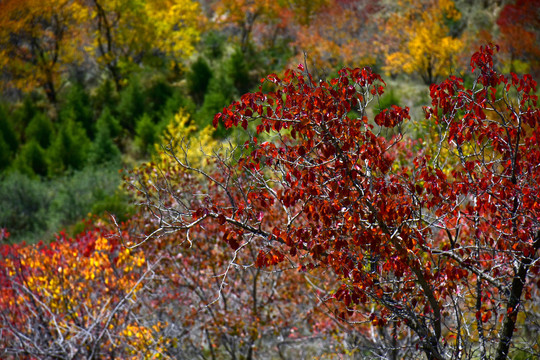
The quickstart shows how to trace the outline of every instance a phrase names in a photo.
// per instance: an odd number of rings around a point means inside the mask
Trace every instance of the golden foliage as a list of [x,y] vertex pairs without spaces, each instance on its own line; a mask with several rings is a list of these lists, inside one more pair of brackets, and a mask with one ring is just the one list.
[[173,62],[190,56],[195,52],[194,44],[199,40],[202,15],[198,2],[190,0],[95,0],[92,10],[92,16],[95,30],[93,44],[88,48],[97,58],[99,63],[122,73],[127,68],[143,61],[157,51],[167,54]]
[[415,73],[420,75],[427,84],[435,83],[438,78],[450,75],[455,63],[455,58],[463,46],[462,40],[451,36],[447,22],[459,20],[461,15],[455,6],[453,0],[428,0],[422,1],[405,0],[397,2],[401,9],[390,15],[383,25],[383,31],[387,41],[383,46],[383,50],[386,60],[384,70],[390,73],[397,73],[403,71],[409,74]]
[[56,101],[56,91],[60,74],[65,70],[66,66],[81,59],[81,54],[79,47],[81,32],[81,25],[87,20],[89,15],[87,9],[77,1],[71,0],[5,0],[0,3],[0,56],[0,67],[10,76],[9,81],[6,85],[11,86],[27,91],[39,86],[44,87],[47,94],[52,101]]
[[70,66],[87,56],[86,52],[96,57],[97,62],[110,69],[116,82],[129,70],[140,64],[155,58],[155,54],[165,54],[173,63],[191,56],[195,50],[194,44],[199,40],[200,30],[203,19],[199,4],[191,0],[96,0],[89,2],[73,0],[4,0],[0,5],[0,65],[8,77],[6,85],[26,91],[39,87],[43,87],[51,101],[55,102],[61,74]]
[[182,108],[174,117],[164,131],[162,144],[156,144],[156,155],[153,161],[159,168],[177,171],[179,170],[179,163],[170,155],[173,154],[184,163],[197,168],[204,168],[209,155],[212,155],[213,151],[217,149],[219,144],[213,137],[214,129],[208,126],[200,130],[197,127],[191,120],[188,113]]

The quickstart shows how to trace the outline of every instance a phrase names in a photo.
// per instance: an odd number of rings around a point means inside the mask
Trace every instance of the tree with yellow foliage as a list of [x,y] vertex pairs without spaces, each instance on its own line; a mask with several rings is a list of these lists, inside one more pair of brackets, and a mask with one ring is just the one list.
[[[172,174],[182,170],[182,164],[192,167],[203,168],[207,165],[207,155],[211,155],[216,151],[220,150],[220,143],[213,138],[214,128],[208,126],[202,129],[200,129],[194,124],[189,115],[184,109],[180,109],[171,120],[163,132],[161,141],[155,145],[155,151],[151,162],[144,163],[133,171],[138,175],[131,182],[131,187],[140,190],[155,186],[155,183],[163,176],[162,171],[166,170],[168,174]],[[167,181],[174,183],[174,178],[167,177]]]
[[[218,148],[219,143],[212,137],[215,130],[210,126],[200,129],[194,124],[189,115],[185,110],[181,109],[175,115],[164,131],[162,144],[156,145],[156,153],[159,154],[154,161],[163,168],[177,167],[169,153],[173,153],[186,158],[189,163],[199,166],[204,166],[205,154],[210,154]],[[184,150],[188,147],[189,143],[196,141],[193,145],[184,155]],[[165,154],[162,149],[165,149]]]
[[144,63],[156,62],[157,56],[166,55],[170,65],[180,60],[188,57],[195,51],[194,44],[199,39],[202,16],[199,5],[195,0],[91,0],[90,7],[93,21],[92,25],[94,34],[93,41],[90,51],[96,56],[98,63],[107,69],[118,87],[121,81],[134,67]]
[[29,90],[38,87],[43,88],[50,102],[56,104],[60,76],[66,69],[68,65],[72,64],[81,58],[78,39],[81,29],[80,25],[88,19],[88,11],[79,1],[73,0],[5,0],[0,2],[0,66],[5,86],[23,90]]
[[435,83],[438,79],[449,75],[452,71],[456,56],[464,45],[461,40],[451,35],[448,23],[459,20],[461,15],[452,0],[425,0],[421,1],[407,0],[399,0],[395,9],[382,21],[384,35],[381,44],[386,61],[383,69],[390,73],[397,73],[401,71],[410,74],[418,74],[426,84]]

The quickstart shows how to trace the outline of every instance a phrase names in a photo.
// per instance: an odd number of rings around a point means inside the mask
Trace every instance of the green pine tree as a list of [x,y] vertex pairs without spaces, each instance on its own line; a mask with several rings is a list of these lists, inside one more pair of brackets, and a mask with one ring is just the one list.
[[16,152],[19,145],[19,141],[12,122],[12,118],[8,115],[8,111],[4,106],[0,104],[0,137],[2,137],[10,152]]
[[209,65],[204,58],[200,57],[191,65],[191,68],[187,75],[187,80],[189,92],[196,104],[200,105],[203,101],[211,79],[213,75]]
[[78,83],[71,87],[66,96],[67,100],[60,112],[60,117],[65,120],[69,118],[82,124],[87,135],[90,139],[94,139],[95,131],[93,112],[90,101],[90,98],[82,85]]
[[11,149],[10,149],[8,144],[4,140],[3,136],[0,136],[0,171],[2,171],[7,168],[11,163],[12,154]]
[[51,144],[54,133],[54,127],[49,117],[42,113],[37,113],[34,117],[30,122],[25,130],[25,137],[27,142],[33,140],[37,141],[42,148],[46,149]]
[[22,173],[32,177],[36,175],[45,176],[48,174],[48,165],[45,151],[36,140],[31,140],[22,146],[13,164],[15,169]]
[[137,121],[145,112],[145,98],[140,82],[137,77],[132,77],[132,78],[127,87],[120,93],[120,100],[117,109],[120,125],[131,134],[135,134],[135,128]]
[[101,164],[113,161],[116,161],[120,159],[120,151],[113,140],[114,135],[112,133],[118,134],[120,130],[117,120],[111,115],[109,110],[106,108],[98,120],[96,126],[96,135],[94,141],[91,146],[89,158],[89,162],[92,164]]
[[61,174],[69,169],[79,169],[83,168],[86,162],[88,153],[88,149],[90,142],[83,127],[78,122],[71,120],[66,120],[61,126],[56,137],[48,150],[49,168],[50,175],[57,175]]
[[137,122],[136,130],[136,134],[135,141],[138,147],[140,152],[144,155],[148,155],[150,148],[156,141],[158,137],[156,126],[152,121],[152,119],[145,113]]
[[92,99],[93,107],[98,113],[108,107],[114,114],[114,110],[117,107],[119,99],[118,93],[115,88],[114,82],[109,79],[107,79],[95,89],[94,97],[93,95]]

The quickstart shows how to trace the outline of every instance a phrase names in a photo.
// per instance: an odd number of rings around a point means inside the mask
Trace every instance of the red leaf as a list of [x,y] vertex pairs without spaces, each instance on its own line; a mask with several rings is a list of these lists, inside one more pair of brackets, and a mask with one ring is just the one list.
[[213,121],[213,125],[216,129],[217,128],[219,121],[223,115],[222,113],[217,113],[214,117]]

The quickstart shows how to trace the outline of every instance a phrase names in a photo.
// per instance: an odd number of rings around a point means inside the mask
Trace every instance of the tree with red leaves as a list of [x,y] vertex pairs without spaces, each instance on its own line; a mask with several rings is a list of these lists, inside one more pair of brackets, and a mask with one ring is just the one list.
[[[427,125],[437,131],[433,138],[414,142],[401,131],[410,118],[409,109],[394,106],[369,119],[369,105],[383,93],[385,84],[381,77],[370,69],[344,69],[331,81],[314,81],[304,64],[295,71],[288,70],[281,79],[274,73],[262,81],[273,91],[248,93],[215,116],[214,125],[221,121],[225,127],[242,127],[250,137],[241,148],[216,151],[209,166],[199,169],[180,153],[174,155],[181,170],[175,180],[183,189],[167,195],[169,186],[155,187],[158,194],[145,200],[158,222],[154,235],[176,232],[203,234],[210,227],[236,252],[256,246],[258,253],[254,266],[268,269],[287,262],[303,272],[324,271],[336,278],[332,301],[327,301],[341,321],[380,328],[395,327],[394,338],[410,330],[415,347],[430,359],[507,358],[510,353],[538,356],[540,352],[535,338],[534,317],[538,317],[540,225],[540,116],[537,105],[536,82],[528,75],[500,75],[493,67],[494,46],[485,46],[472,56],[471,66],[477,77],[471,87],[466,87],[463,80],[454,76],[430,87],[431,106],[425,108]],[[395,347],[391,357],[400,357]],[[200,236],[189,241],[205,241]]]

